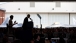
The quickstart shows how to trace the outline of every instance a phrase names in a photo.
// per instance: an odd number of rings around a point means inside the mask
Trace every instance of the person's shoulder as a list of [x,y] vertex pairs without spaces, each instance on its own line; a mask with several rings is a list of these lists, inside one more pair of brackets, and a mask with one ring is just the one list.
[[9,40],[7,43],[11,43]]
[[25,19],[28,19],[26,16]]
[[10,19],[9,22],[11,21]]

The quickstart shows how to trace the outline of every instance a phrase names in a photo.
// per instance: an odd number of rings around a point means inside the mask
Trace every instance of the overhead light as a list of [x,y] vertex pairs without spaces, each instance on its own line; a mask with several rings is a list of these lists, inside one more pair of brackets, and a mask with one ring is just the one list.
[[35,7],[35,2],[30,2],[30,7]]
[[56,7],[61,7],[61,2],[56,2]]

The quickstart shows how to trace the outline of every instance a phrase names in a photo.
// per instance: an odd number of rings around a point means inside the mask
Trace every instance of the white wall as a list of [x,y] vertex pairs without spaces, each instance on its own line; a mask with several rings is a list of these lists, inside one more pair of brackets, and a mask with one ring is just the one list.
[[72,25],[76,25],[76,14],[70,14],[70,24]]
[[59,22],[61,24],[68,24],[69,26],[69,14],[51,14],[47,15],[49,16],[49,22],[48,22],[50,26],[51,23],[51,25],[56,22]]
[[[8,2],[8,3],[0,5],[0,8],[2,8],[6,9],[6,12],[76,12],[76,2],[61,2],[61,7],[58,8],[56,7],[55,6],[56,3],[54,2],[35,2],[35,7],[30,7],[30,2]],[[18,10],[19,7],[21,10]],[[54,10],[51,9],[54,8]]]

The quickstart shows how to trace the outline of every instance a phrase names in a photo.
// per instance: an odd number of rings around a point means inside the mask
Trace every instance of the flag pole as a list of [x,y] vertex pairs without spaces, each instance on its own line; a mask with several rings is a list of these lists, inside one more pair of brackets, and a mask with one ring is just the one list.
[[69,14],[69,26],[70,24],[70,12]]

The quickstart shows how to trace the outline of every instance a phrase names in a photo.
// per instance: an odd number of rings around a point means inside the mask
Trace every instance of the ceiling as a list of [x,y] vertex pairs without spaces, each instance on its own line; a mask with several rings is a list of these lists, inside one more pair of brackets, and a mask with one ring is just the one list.
[[0,5],[8,3],[9,2],[0,2]]

